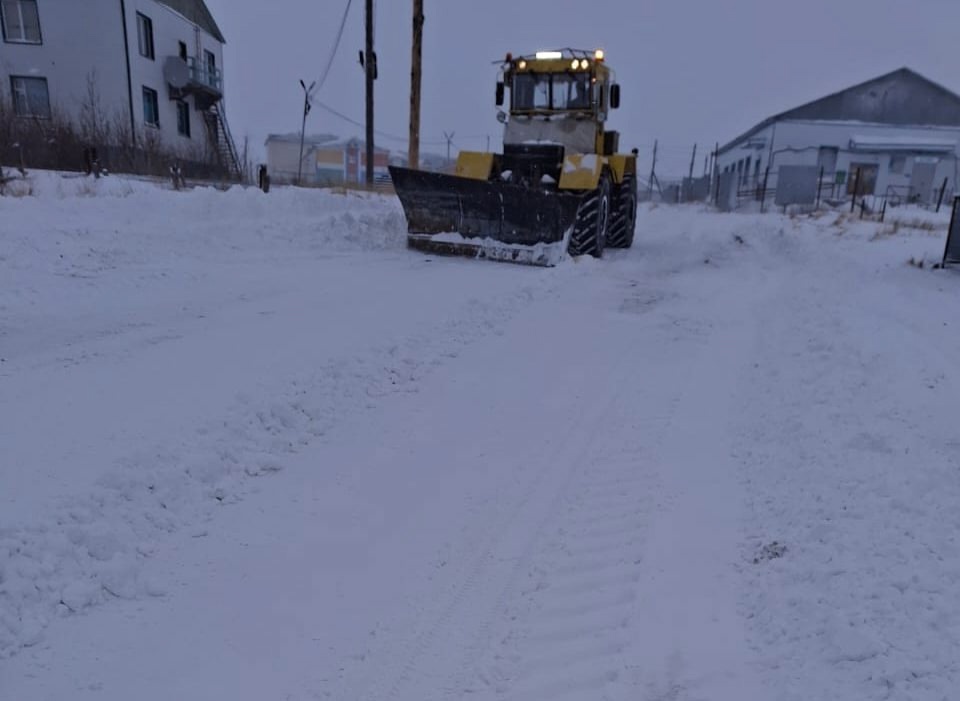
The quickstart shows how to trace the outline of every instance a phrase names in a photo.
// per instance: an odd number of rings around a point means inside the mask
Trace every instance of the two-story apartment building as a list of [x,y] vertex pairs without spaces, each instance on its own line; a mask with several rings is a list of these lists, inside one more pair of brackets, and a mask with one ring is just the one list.
[[204,0],[0,0],[0,98],[5,100],[14,119],[43,126],[44,120],[63,119],[87,131],[97,119],[109,121],[113,138],[127,141],[135,148],[150,144],[168,153],[197,159],[200,153],[218,160],[231,171],[240,169],[223,108],[223,36]]

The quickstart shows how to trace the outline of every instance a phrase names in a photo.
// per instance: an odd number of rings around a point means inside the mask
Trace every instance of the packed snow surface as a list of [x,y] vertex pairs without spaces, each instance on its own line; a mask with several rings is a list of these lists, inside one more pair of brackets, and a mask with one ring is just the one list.
[[172,192],[146,182],[110,177],[95,181],[50,175],[12,184],[0,199],[0,599],[0,700],[592,699],[750,701],[951,699],[960,687],[960,436],[957,430],[960,272],[930,269],[942,254],[947,216],[891,208],[883,225],[829,213],[814,216],[722,215],[697,207],[643,207],[633,249],[544,269],[424,255],[406,250],[403,214],[393,198],[289,189]]

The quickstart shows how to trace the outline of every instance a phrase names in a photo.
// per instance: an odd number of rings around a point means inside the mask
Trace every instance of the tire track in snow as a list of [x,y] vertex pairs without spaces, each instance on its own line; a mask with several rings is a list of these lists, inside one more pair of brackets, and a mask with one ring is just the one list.
[[[544,522],[550,518],[571,474],[584,459],[592,444],[585,437],[596,433],[609,418],[612,402],[603,405],[581,406],[581,413],[570,422],[572,430],[563,433],[564,439],[556,443],[541,467],[523,489],[519,497],[500,518],[478,554],[466,569],[467,573],[439,608],[440,613],[404,646],[409,652],[381,674],[361,698],[370,700],[406,698],[402,693],[414,680],[414,674],[422,665],[427,657],[452,648],[448,640],[459,626],[454,618],[467,607],[472,611],[481,610],[480,620],[485,621],[475,633],[475,637],[484,638],[492,620],[491,612],[505,606],[503,593],[511,590],[528,561]],[[533,527],[521,553],[509,552],[510,544],[506,542],[513,531],[532,521],[541,523]],[[502,592],[494,603],[484,600],[497,591]],[[498,562],[513,562],[512,566],[505,568],[498,566]],[[449,692],[458,697],[460,692],[454,688]],[[552,488],[549,483],[552,478],[557,486]]]
[[[514,586],[502,591],[495,629],[488,624],[479,630],[454,683],[447,688],[448,697],[539,699],[593,698],[619,679],[625,666],[623,655],[631,640],[630,617],[642,569],[643,535],[650,509],[651,493],[656,493],[656,476],[642,468],[641,434],[629,431],[630,404],[635,397],[626,392],[627,384],[617,381],[608,414],[610,419],[591,440],[592,456],[581,462],[556,499],[556,505],[527,547],[525,587]],[[668,403],[656,427],[670,426],[674,406]],[[612,367],[610,378],[621,378],[618,367]]]
[[143,566],[162,540],[213,519],[218,508],[246,498],[255,481],[282,470],[287,459],[331,431],[351,415],[357,415],[389,395],[417,391],[417,383],[477,341],[496,333],[530,302],[547,293],[560,281],[557,275],[518,286],[511,295],[467,301],[463,315],[444,320],[429,330],[355,357],[337,359],[308,376],[292,378],[286,387],[271,388],[267,399],[254,401],[240,396],[228,416],[218,417],[175,445],[146,448],[106,474],[92,493],[70,497],[54,514],[38,524],[0,526],[0,661],[42,641],[46,627],[58,617],[89,611],[115,599],[134,599],[164,596],[167,583],[143,579]]

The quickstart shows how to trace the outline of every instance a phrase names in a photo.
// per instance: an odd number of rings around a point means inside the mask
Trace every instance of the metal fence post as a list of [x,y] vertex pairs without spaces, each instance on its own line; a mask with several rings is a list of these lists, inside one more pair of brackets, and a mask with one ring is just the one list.
[[939,213],[945,193],[946,188],[948,183],[948,177],[945,177],[942,185],[939,192],[938,200],[936,208],[936,212]]
[[821,200],[821,194],[824,172],[824,168],[825,167],[821,166],[819,173],[816,204],[816,209],[819,209],[820,204]]
[[765,199],[767,191],[768,181],[770,169],[769,164],[765,170],[765,171],[760,201],[761,207],[761,213],[765,213]]
[[856,205],[856,201],[858,194],[860,185],[861,173],[861,169],[857,167],[856,173],[850,212],[854,213]]
[[947,267],[949,254],[951,248],[951,241],[954,229],[958,208],[960,205],[960,196],[954,197],[950,223],[948,227],[947,238],[943,258],[941,262],[941,268]]

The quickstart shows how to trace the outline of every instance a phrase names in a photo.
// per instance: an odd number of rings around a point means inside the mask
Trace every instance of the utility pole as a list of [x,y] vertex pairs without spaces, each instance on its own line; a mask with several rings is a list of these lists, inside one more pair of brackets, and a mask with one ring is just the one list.
[[697,148],[697,144],[695,142],[693,149],[693,151],[689,169],[689,179],[693,179],[693,172],[695,164]]
[[447,142],[447,157],[446,159],[448,167],[451,161],[451,146],[454,135],[455,137],[455,132],[444,132],[444,136]]
[[655,140],[653,152],[651,169],[649,181],[649,188],[648,195],[652,200],[653,188],[653,184],[656,176],[655,171],[657,159],[658,144],[658,140]]
[[374,51],[374,23],[373,0],[366,0],[365,34],[366,38],[365,55],[366,101],[366,183],[368,187],[372,187],[374,183],[374,163],[375,157],[374,134],[374,81],[376,77],[376,57]]
[[490,153],[491,143],[491,139],[490,135],[486,135],[486,152]]
[[420,125],[421,83],[422,67],[422,32],[425,19],[423,12],[423,0],[413,0],[413,29],[411,75],[410,116],[408,158],[408,167],[412,169],[419,169]]
[[306,118],[311,108],[311,102],[312,92],[316,84],[315,81],[308,87],[303,80],[299,80],[304,92],[304,102],[299,156],[298,167],[297,186],[301,186],[302,180],[303,154],[305,135],[305,126]]

